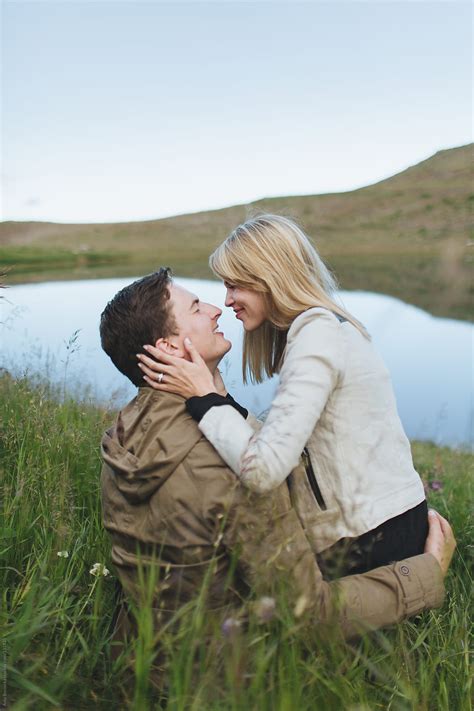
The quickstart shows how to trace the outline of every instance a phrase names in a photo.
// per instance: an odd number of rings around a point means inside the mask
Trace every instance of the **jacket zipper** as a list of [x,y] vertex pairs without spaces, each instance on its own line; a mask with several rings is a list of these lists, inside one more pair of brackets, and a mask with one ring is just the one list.
[[310,457],[307,448],[304,448],[303,453],[303,460],[307,476],[312,490],[314,494],[318,504],[322,510],[327,510],[327,507],[318,484],[315,476]]

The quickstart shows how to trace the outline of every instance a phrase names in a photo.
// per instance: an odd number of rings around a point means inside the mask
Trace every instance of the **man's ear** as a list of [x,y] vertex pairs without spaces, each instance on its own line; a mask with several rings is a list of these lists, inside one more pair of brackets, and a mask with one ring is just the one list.
[[155,342],[155,347],[163,349],[167,353],[174,356],[179,357],[184,357],[184,350],[177,345],[172,342],[172,339],[164,338],[160,338]]

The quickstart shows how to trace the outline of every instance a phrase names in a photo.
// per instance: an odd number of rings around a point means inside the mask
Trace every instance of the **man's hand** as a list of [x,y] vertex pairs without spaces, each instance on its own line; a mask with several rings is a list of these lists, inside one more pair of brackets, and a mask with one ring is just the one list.
[[451,527],[447,520],[431,508],[428,512],[429,531],[425,546],[425,552],[430,553],[436,558],[441,568],[444,577],[447,572],[456,547],[456,541]]

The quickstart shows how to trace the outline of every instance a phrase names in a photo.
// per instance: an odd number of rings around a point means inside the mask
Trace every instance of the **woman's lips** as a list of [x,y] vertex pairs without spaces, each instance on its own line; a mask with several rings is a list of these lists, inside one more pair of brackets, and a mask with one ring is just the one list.
[[238,320],[240,318],[242,313],[243,313],[244,309],[243,308],[235,310],[235,316]]

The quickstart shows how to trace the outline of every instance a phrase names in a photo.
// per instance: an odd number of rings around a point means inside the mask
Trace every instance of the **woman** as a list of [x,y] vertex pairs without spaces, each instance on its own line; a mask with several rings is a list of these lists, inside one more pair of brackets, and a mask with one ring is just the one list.
[[246,487],[262,493],[281,484],[303,456],[312,497],[313,519],[317,531],[318,551],[326,561],[344,555],[336,573],[359,572],[422,552],[427,532],[427,508],[422,483],[413,465],[409,443],[399,419],[389,374],[361,323],[335,301],[335,282],[306,235],[293,220],[273,215],[261,215],[238,226],[210,257],[210,266],[227,288],[226,305],[232,308],[244,327],[243,377],[258,382],[279,372],[279,386],[265,422],[257,432],[244,409],[221,396],[206,367],[190,344],[191,362],[179,360],[149,346],[146,350],[160,362],[141,357],[145,380],[155,388],[174,392],[187,398],[188,408],[202,431]]

